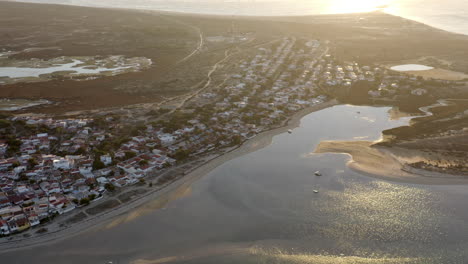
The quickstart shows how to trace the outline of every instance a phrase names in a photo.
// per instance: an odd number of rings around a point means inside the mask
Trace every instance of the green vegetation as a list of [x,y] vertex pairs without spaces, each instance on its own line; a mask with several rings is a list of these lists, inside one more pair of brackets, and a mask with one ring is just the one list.
[[135,152],[127,151],[129,152],[125,152],[125,158],[126,160],[136,157],[136,153]]
[[88,198],[82,198],[79,202],[80,205],[86,206],[90,204],[90,199]]
[[179,161],[182,161],[188,158],[189,157],[191,152],[189,150],[183,149],[178,149],[172,157],[173,158]]
[[0,129],[2,129],[7,128],[11,126],[11,122],[9,120],[1,119],[0,120]]
[[106,167],[104,163],[100,160],[100,156],[96,156],[93,162],[93,170],[98,170],[102,169]]
[[234,146],[240,145],[242,142],[242,137],[239,135],[234,135],[232,138],[231,144]]
[[110,183],[106,183],[104,187],[105,187],[106,190],[111,192],[115,191],[115,187],[114,185]]

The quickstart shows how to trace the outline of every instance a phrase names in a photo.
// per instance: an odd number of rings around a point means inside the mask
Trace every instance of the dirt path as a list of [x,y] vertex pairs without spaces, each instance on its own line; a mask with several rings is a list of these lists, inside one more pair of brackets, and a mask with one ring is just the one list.
[[199,42],[198,44],[192,52],[185,57],[178,61],[176,64],[177,65],[188,60],[201,51],[204,45],[204,38],[202,30],[199,27],[189,24],[186,23],[176,19],[167,17],[165,16],[160,16],[165,19],[181,25],[183,25],[192,29],[198,33],[199,37]]

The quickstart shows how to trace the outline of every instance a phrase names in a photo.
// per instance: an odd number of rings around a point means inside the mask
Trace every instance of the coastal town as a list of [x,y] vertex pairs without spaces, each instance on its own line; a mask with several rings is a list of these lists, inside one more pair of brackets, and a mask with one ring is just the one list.
[[[427,84],[422,79],[391,71],[378,65],[360,65],[356,62],[340,62],[329,51],[329,43],[317,40],[285,37],[269,45],[256,49],[254,53],[244,57],[236,63],[236,68],[221,85],[209,87],[175,108],[160,107],[135,116],[127,110],[117,109],[88,116],[62,117],[39,115],[3,116],[0,123],[0,236],[11,236],[31,229],[38,234],[48,232],[46,225],[59,216],[81,212],[90,205],[107,197],[115,191],[138,185],[156,188],[175,179],[161,176],[171,168],[196,159],[200,156],[231,149],[265,131],[284,125],[290,116],[302,110],[325,103],[344,93],[352,93],[354,84],[365,82],[372,88],[365,92],[372,98],[390,100],[402,95],[423,96],[428,93]],[[440,81],[443,85],[451,84],[446,81]]]
[[422,1],[413,0],[253,1],[120,0],[112,1],[64,0],[0,0],[0,258],[3,263],[66,264],[237,263],[466,263],[468,256],[468,214],[464,203],[468,197],[468,23],[459,23],[468,19],[468,1]]

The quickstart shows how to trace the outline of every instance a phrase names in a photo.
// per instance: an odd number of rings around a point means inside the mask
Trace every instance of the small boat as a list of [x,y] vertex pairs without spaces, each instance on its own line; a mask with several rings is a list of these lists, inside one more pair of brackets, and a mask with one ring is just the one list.
[[289,134],[292,134],[292,130],[290,128],[288,131]]
[[321,171],[317,171],[313,174],[315,174],[315,176],[321,176],[323,175],[319,172]]
[[319,193],[319,191],[317,190],[313,190],[314,193]]
[[357,114],[360,114],[362,112],[358,111]]

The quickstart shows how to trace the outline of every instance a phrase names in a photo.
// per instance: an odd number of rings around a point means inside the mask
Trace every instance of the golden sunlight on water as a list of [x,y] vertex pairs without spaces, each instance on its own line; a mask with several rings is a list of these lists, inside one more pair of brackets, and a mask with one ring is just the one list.
[[333,237],[360,240],[372,239],[380,241],[399,241],[404,240],[408,241],[429,242],[442,235],[440,228],[440,219],[444,216],[439,212],[433,209],[433,201],[438,199],[434,195],[424,190],[383,182],[374,182],[370,184],[345,183],[345,191],[331,191],[326,194],[329,198],[327,204],[320,204],[324,214],[335,215],[334,221],[330,221],[329,225],[324,227],[322,232],[329,237]]
[[251,254],[256,257],[256,262],[262,264],[269,264],[273,263],[278,264],[317,264],[375,264],[383,263],[388,264],[432,263],[428,259],[418,258],[409,258],[399,257],[395,258],[386,256],[381,256],[375,255],[370,257],[348,256],[341,256],[322,254],[291,253],[280,249],[271,249],[253,248],[249,250]]
[[330,0],[326,13],[351,13],[368,12],[385,9],[390,6],[393,0]]

